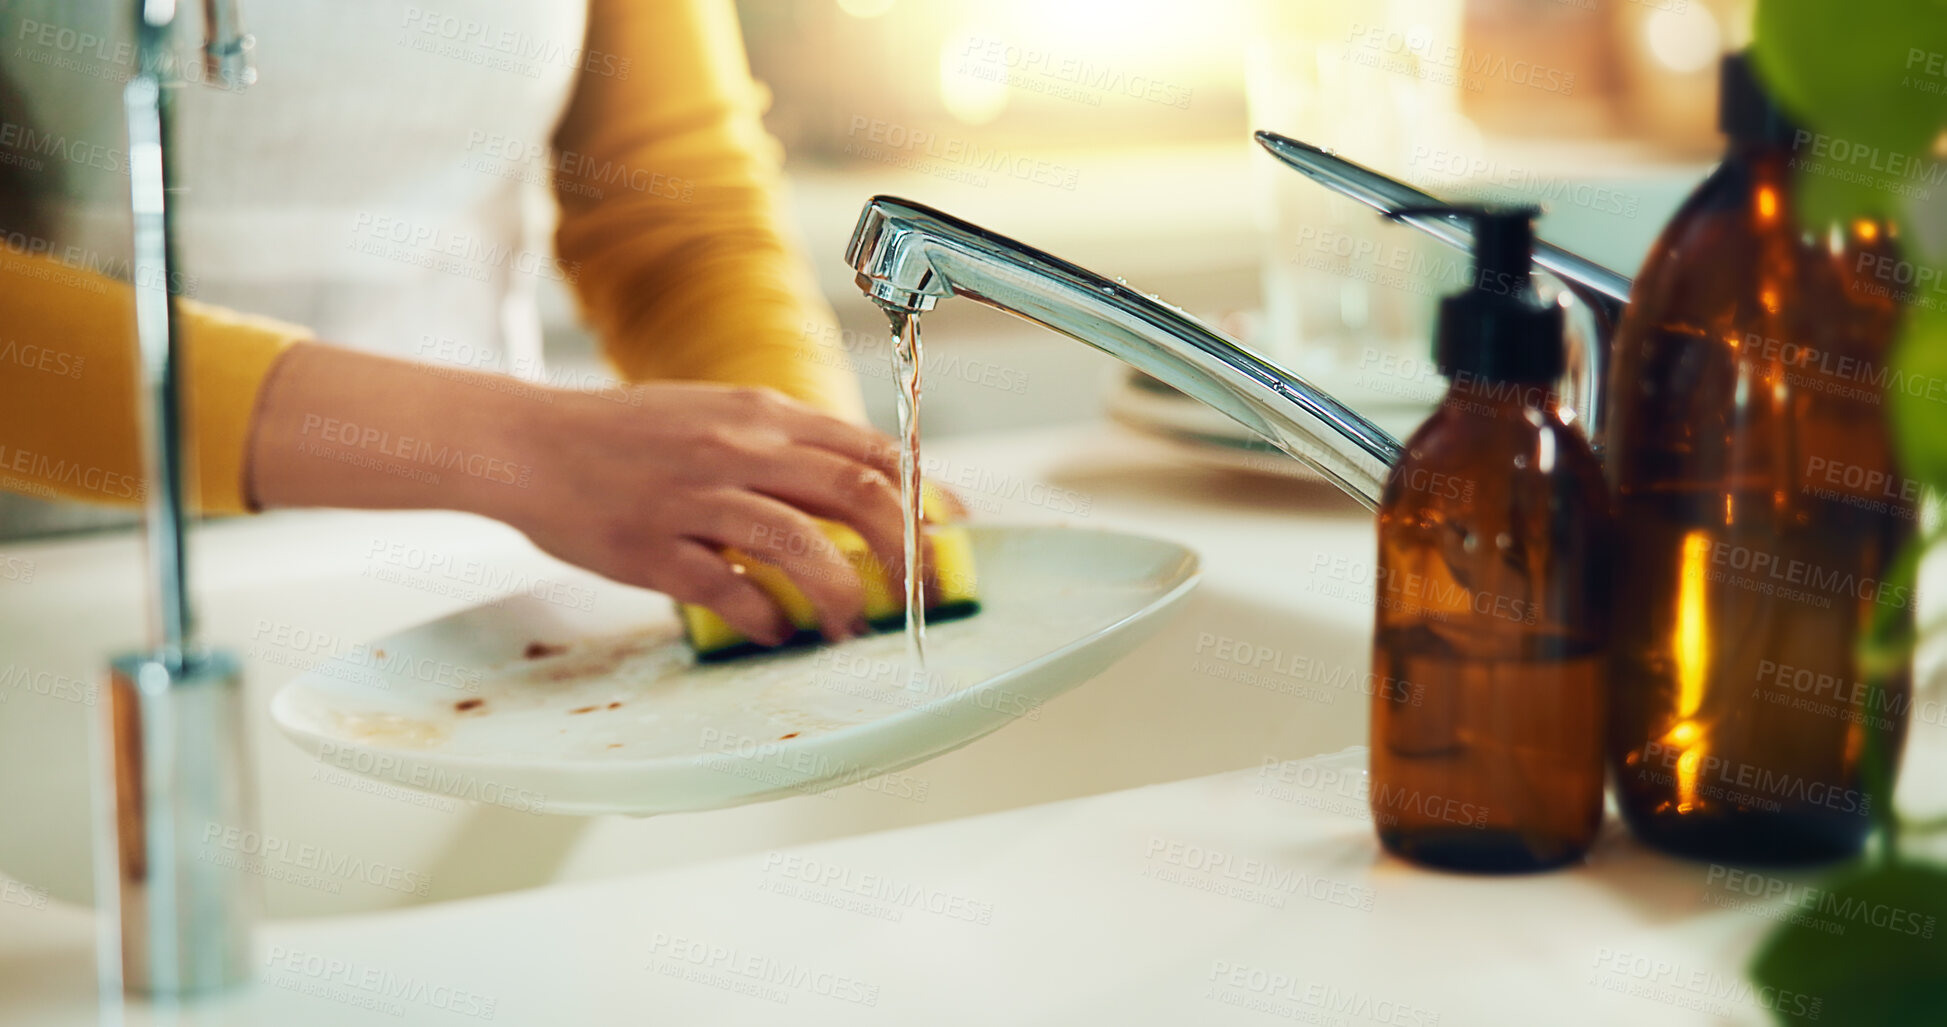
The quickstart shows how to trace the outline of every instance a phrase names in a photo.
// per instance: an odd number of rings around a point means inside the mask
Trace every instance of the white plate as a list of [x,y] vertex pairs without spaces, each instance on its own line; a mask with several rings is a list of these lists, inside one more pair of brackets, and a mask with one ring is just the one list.
[[[928,676],[913,683],[902,632],[710,665],[695,664],[666,597],[610,583],[565,604],[525,595],[464,611],[338,655],[283,687],[272,702],[272,717],[287,735],[332,766],[384,782],[534,812],[650,814],[726,807],[851,784],[917,763],[973,741],[1102,671],[1148,636],[1197,582],[1198,558],[1182,545],[1146,537],[1079,528],[971,525],[983,608],[973,617],[928,627]],[[536,642],[560,651],[525,655]]]
[[[1324,480],[1316,471],[1225,415],[1166,386],[1143,380],[1139,373],[1132,371],[1110,397],[1107,411],[1113,420],[1169,444],[1178,454],[1201,465],[1256,474],[1316,481]],[[1381,401],[1366,397],[1363,402],[1343,393],[1340,397],[1398,438],[1405,439],[1435,409],[1432,402]]]

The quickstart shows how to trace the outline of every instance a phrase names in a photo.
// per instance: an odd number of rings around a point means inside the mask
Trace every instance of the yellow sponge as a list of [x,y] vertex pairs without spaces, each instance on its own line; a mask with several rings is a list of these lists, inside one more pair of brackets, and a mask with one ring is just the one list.
[[[927,618],[930,623],[971,616],[979,610],[977,579],[970,535],[964,525],[948,523],[944,506],[930,486],[923,493],[925,512],[932,521],[923,528],[932,545],[933,565],[940,583],[940,599],[928,607]],[[865,618],[873,631],[896,630],[904,627],[903,573],[890,575],[857,532],[843,523],[820,520],[819,525],[828,540],[856,569],[865,591]],[[775,599],[797,630],[780,648],[817,643],[822,638],[814,605],[783,571],[734,548],[725,548],[723,558],[745,568],[746,577]],[[701,662],[718,662],[773,650],[750,641],[713,611],[694,604],[679,605],[689,643]]]

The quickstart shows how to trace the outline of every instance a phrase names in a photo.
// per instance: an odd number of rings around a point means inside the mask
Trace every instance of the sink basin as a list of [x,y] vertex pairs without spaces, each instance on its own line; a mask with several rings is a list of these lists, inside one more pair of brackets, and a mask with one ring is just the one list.
[[[1370,559],[1371,524],[1348,503],[1316,491],[1228,496],[1208,472],[1115,464],[1141,447],[1092,427],[1082,435],[1103,454],[1078,456],[1068,429],[938,446],[948,472],[973,461],[985,482],[1043,480],[1045,458],[1087,469],[1063,485],[1089,499],[1056,515],[1013,484],[993,485],[1001,519],[1063,520],[1181,540],[1204,554],[1204,581],[1157,634],[1085,685],[1047,702],[1004,730],[921,765],[831,791],[721,811],[643,819],[546,816],[407,790],[323,765],[277,736],[266,711],[280,686],[353,646],[515,591],[574,604],[592,579],[537,552],[510,528],[475,518],[441,513],[284,513],[208,526],[193,549],[205,637],[221,640],[243,658],[259,787],[260,837],[211,840],[261,876],[271,917],[361,912],[641,870],[827,838],[960,817],[1328,752],[1363,741],[1370,605],[1320,567],[1318,554],[1344,550]],[[8,547],[0,558],[31,564],[31,580],[0,579],[0,810],[0,871],[67,902],[91,899],[90,721],[101,711],[92,687],[108,654],[140,639],[139,542],[126,535]],[[1332,504],[1315,520],[1289,505]]]

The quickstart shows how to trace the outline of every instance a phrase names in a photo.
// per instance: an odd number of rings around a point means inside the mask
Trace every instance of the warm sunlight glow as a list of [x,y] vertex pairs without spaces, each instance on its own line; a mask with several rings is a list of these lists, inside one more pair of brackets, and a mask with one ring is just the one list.
[[1676,783],[1678,794],[1678,813],[1688,813],[1697,807],[1697,784],[1698,772],[1703,758],[1704,750],[1700,747],[1688,750],[1679,757],[1676,766]]
[[1643,23],[1644,41],[1652,57],[1669,70],[1682,74],[1699,72],[1715,63],[1722,49],[1721,30],[1713,14],[1704,4],[1688,4],[1654,11]]
[[1710,644],[1706,589],[1710,540],[1703,531],[1691,531],[1684,536],[1679,574],[1679,590],[1673,646],[1678,687],[1677,708],[1678,723],[1666,734],[1665,744],[1683,750],[1676,763],[1676,781],[1680,813],[1695,806],[1697,775],[1705,749],[1705,732],[1693,718],[1702,706],[1710,657]]
[[1009,98],[1005,64],[991,65],[967,61],[964,56],[971,40],[992,38],[992,34],[972,29],[950,32],[940,51],[939,70],[940,97],[948,112],[961,122],[970,125],[981,125],[993,121],[1006,109]]
[[1675,633],[1673,640],[1678,686],[1677,716],[1685,720],[1693,717],[1701,706],[1710,656],[1708,613],[1706,606],[1708,562],[1711,541],[1703,531],[1691,531],[1684,537],[1679,574],[1679,588]]
[[887,13],[895,5],[895,0],[837,0],[838,5],[846,14],[863,19],[870,19]]

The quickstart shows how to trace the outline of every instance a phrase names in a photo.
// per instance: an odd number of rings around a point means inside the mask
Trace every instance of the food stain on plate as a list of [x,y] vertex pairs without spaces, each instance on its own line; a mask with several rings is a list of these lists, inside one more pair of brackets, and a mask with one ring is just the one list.
[[536,640],[526,645],[520,661],[505,667],[495,676],[519,684],[568,686],[618,677],[626,671],[628,677],[636,679],[661,677],[678,672],[688,665],[678,632],[671,626],[660,626],[654,629],[615,636],[563,642]]
[[356,742],[380,746],[420,749],[429,749],[445,744],[451,733],[445,726],[419,718],[392,713],[353,713],[330,711],[330,718],[336,722],[337,733]]

